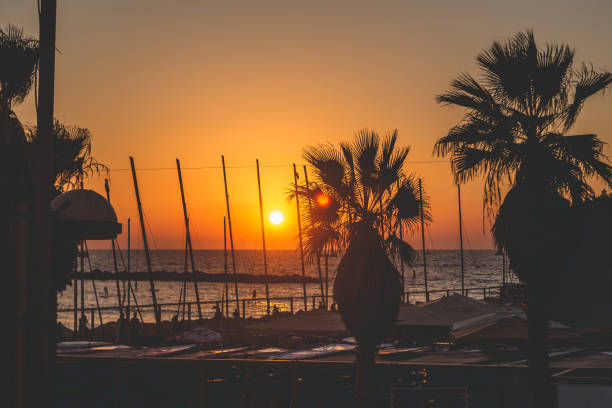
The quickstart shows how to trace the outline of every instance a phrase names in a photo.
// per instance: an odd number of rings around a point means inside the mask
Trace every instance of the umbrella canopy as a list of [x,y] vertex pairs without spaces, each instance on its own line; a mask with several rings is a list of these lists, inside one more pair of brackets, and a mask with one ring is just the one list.
[[122,228],[121,224],[117,222],[117,216],[112,206],[103,196],[92,190],[84,189],[75,189],[63,193],[56,197],[51,203],[51,211],[58,223],[58,227],[63,235],[69,238],[77,240],[96,240],[113,239],[121,232]]

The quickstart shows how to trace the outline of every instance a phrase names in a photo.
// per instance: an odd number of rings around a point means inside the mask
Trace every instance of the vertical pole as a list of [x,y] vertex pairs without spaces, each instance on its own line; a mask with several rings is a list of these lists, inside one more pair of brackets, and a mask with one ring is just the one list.
[[236,305],[236,309],[239,315],[240,308],[239,301],[238,286],[236,274],[236,267],[234,250],[232,229],[229,202],[229,198],[227,184],[227,180],[225,164],[224,156],[222,154],[222,163],[224,179],[224,183],[226,200],[227,220],[228,224],[230,241],[230,246],[232,261],[232,266],[234,278],[235,295]]
[[85,312],[84,288],[84,255],[85,257],[84,250],[84,241],[81,241],[80,260],[80,270],[81,278],[80,285],[81,295],[80,293],[81,299],[81,319],[85,320],[86,317]]
[[463,247],[462,224],[461,200],[460,184],[457,184],[458,194],[458,199],[459,221],[459,227],[460,247],[461,269],[461,292],[464,296],[465,285],[464,287],[464,252]]
[[423,259],[424,279],[425,290],[426,300],[428,303],[429,299],[428,284],[426,260],[425,232],[424,229],[424,205],[422,187],[422,182],[419,178],[419,188],[420,210],[420,215],[422,238],[422,255]]
[[161,336],[161,324],[157,302],[150,258],[148,243],[146,234],[146,230],[140,197],[136,173],[134,161],[133,157],[130,156],[130,162],[135,192],[136,196],[141,228],[143,243],[150,282],[150,286],[152,297],[153,307],[156,323],[157,334]]
[[307,311],[307,300],[306,285],[305,268],[304,261],[303,246],[301,224],[301,218],[299,202],[299,198],[298,185],[297,181],[298,175],[295,164],[293,164],[294,179],[295,189],[295,194],[297,213],[298,231],[300,252],[301,262],[301,267],[303,286],[303,293],[304,311]]
[[505,254],[502,249],[502,286],[505,286],[506,282],[506,259]]
[[325,265],[325,305],[326,309],[329,309],[329,305],[328,298],[329,295],[328,290],[329,283],[328,276],[328,260],[329,256],[326,252],[324,257]]
[[[113,259],[114,270],[116,277],[116,287],[118,302],[119,312],[121,316],[122,310],[122,306],[121,293],[118,274],[119,273],[118,268],[116,254],[115,243],[115,239],[111,240]],[[105,179],[105,188],[107,199],[109,203],[111,202],[110,197],[110,190],[107,177]]]
[[186,300],[186,292],[187,288],[186,283],[186,277],[188,266],[188,250],[187,239],[185,242],[185,256],[184,261],[183,290],[183,302],[187,301]]
[[267,260],[265,239],[265,235],[264,220],[263,209],[261,188],[259,162],[257,158],[256,160],[257,173],[258,189],[259,195],[260,215],[262,236],[263,256],[264,265],[265,283],[266,296],[267,308],[267,315],[270,315],[270,303],[269,290],[268,275]]
[[[404,300],[405,296],[405,295],[407,291],[405,287],[405,276],[404,261],[402,257],[400,255],[400,267],[402,283],[402,300]],[[399,223],[399,237],[403,242],[403,225],[400,218]],[[401,187],[398,180],[397,186],[398,188],[398,193]]]
[[131,237],[130,238],[131,230],[130,232],[131,226],[131,219],[128,217],[127,230],[128,228],[127,237],[127,280],[128,291],[127,298],[126,318],[129,322],[130,314],[130,302],[131,282],[129,274],[130,274],[130,267]]
[[75,278],[73,280],[73,292],[74,312],[74,330],[73,337],[77,338],[78,330],[78,281],[76,277],[77,268],[76,261],[73,267],[73,270],[75,274]]
[[227,247],[227,235],[226,218],[224,215],[223,221],[224,221],[223,225],[224,225],[223,229],[224,237],[224,259],[225,295],[225,316],[229,318],[229,298],[228,275],[228,270]]
[[196,299],[198,311],[198,315],[200,320],[202,319],[202,315],[196,273],[191,239],[190,234],[189,221],[187,213],[186,204],[182,179],[181,169],[179,159],[176,159],[176,162],[178,174],[182,203],[184,216],[186,231],[186,237],[189,253],[191,265],[194,288]]
[[[314,221],[312,215],[312,201],[310,195],[309,183],[308,178],[307,169],[306,165],[303,165],[304,174],[305,178],[306,189],[309,207],[310,222],[311,228],[314,227]],[[320,288],[322,299],[325,294],[324,290],[324,286],[321,267],[321,257],[320,253],[317,253],[317,267],[319,278],[320,284]]]
[[[104,331],[103,320],[96,287],[95,280],[91,278],[91,281],[95,298],[96,306],[98,312],[100,323],[102,334],[104,334]],[[89,255],[89,251],[85,240],[85,247],[87,255],[89,270],[90,274],[92,271],[91,260]],[[92,325],[92,329],[93,331],[95,321],[92,317],[92,319],[91,323]],[[120,328],[120,323],[118,326],[118,331]],[[92,309],[92,315],[93,317],[93,307]]]
[[[94,333],[95,325],[95,312],[93,308],[90,310],[91,316],[91,339],[94,340],[95,338],[95,331]],[[102,322],[101,324],[101,328],[102,326]]]
[[[7,363],[5,371],[14,376],[15,392],[8,399],[8,404],[18,407],[31,406],[40,406],[55,400],[55,347],[57,327],[56,320],[56,294],[51,273],[51,228],[50,205],[53,188],[53,135],[55,38],[56,0],[44,0],[39,3],[39,31],[40,35],[39,48],[39,79],[37,121],[39,140],[39,155],[33,175],[33,220],[21,223],[21,214],[17,215],[17,254],[17,267],[16,272],[17,286],[8,290],[17,290],[15,308],[9,311],[15,319],[15,334],[14,342],[9,342],[11,349],[7,354],[14,352],[15,360],[14,372]],[[24,235],[29,225],[33,226],[33,235]],[[18,211],[28,209],[18,203]],[[27,257],[27,264],[22,262],[22,253]]]

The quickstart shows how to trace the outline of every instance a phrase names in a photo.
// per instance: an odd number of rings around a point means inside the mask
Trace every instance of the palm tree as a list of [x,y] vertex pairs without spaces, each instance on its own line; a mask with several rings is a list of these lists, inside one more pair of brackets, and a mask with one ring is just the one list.
[[[26,163],[26,139],[23,127],[13,110],[15,106],[23,102],[33,85],[38,61],[38,43],[35,39],[23,36],[23,31],[10,24],[6,29],[0,29],[0,92],[0,161],[1,165],[0,178],[3,188],[10,200],[20,200],[25,192],[25,186],[24,163]],[[7,207],[3,214],[14,214]],[[8,200],[2,200],[7,205],[16,205],[15,203],[9,204]]]
[[578,67],[574,63],[574,50],[566,45],[548,45],[542,49],[538,48],[532,31],[526,31],[505,42],[494,42],[491,47],[476,57],[482,76],[477,80],[468,74],[461,74],[451,84],[451,89],[435,98],[438,103],[466,108],[464,119],[435,144],[434,155],[451,157],[451,167],[457,183],[462,183],[480,176],[484,177],[484,201],[490,218],[497,211],[492,230],[496,245],[507,252],[513,269],[528,287],[527,312],[529,323],[529,356],[531,405],[541,407],[552,406],[553,391],[548,370],[548,361],[546,325],[548,314],[546,306],[572,247],[568,226],[570,202],[577,203],[592,196],[593,192],[587,181],[596,176],[609,185],[612,181],[612,169],[605,161],[602,141],[593,134],[568,135],[587,98],[604,90],[612,81],[612,73],[596,71],[584,64]]
[[420,212],[423,208],[429,221],[429,204],[420,200],[417,193],[415,178],[404,173],[403,168],[410,147],[397,147],[397,131],[391,132],[382,140],[375,131],[365,129],[358,131],[352,143],[341,143],[339,149],[330,144],[305,147],[303,155],[314,171],[314,181],[308,190],[315,205],[310,226],[306,234],[307,253],[314,254],[343,248],[344,253],[339,263],[334,283],[334,297],[346,327],[355,337],[358,344],[356,396],[359,406],[372,406],[374,402],[374,361],[377,344],[389,335],[398,312],[403,292],[403,284],[399,273],[389,257],[401,256],[407,264],[413,261],[415,252],[411,246],[399,238],[396,232],[401,224],[411,230],[418,222]]

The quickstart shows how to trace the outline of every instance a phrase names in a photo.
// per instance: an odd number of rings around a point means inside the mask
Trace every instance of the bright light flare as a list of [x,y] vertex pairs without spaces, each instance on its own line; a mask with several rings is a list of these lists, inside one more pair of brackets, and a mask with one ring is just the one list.
[[331,202],[331,200],[329,196],[323,193],[318,193],[315,197],[315,201],[318,206],[322,208],[325,208],[329,206]]
[[282,213],[278,211],[273,211],[269,216],[269,220],[272,224],[277,225],[281,224],[284,221],[284,217]]

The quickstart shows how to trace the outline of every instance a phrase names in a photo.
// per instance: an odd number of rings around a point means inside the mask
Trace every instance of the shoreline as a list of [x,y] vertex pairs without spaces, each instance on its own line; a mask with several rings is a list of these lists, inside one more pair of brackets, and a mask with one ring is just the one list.
[[[234,282],[234,279],[239,283],[303,283],[303,277],[297,274],[285,275],[281,275],[271,274],[267,275],[259,274],[246,274],[242,273],[232,274],[207,273],[197,271],[194,276],[192,273],[185,273],[162,271],[153,271],[153,281],[170,281],[183,282],[184,280],[193,281],[195,277],[196,282]],[[95,269],[91,272],[83,273],[70,273],[70,279],[101,280],[99,281],[114,280],[149,281],[150,278],[148,272],[124,272],[114,273]],[[319,279],[311,277],[305,277],[305,283],[319,283]]]

